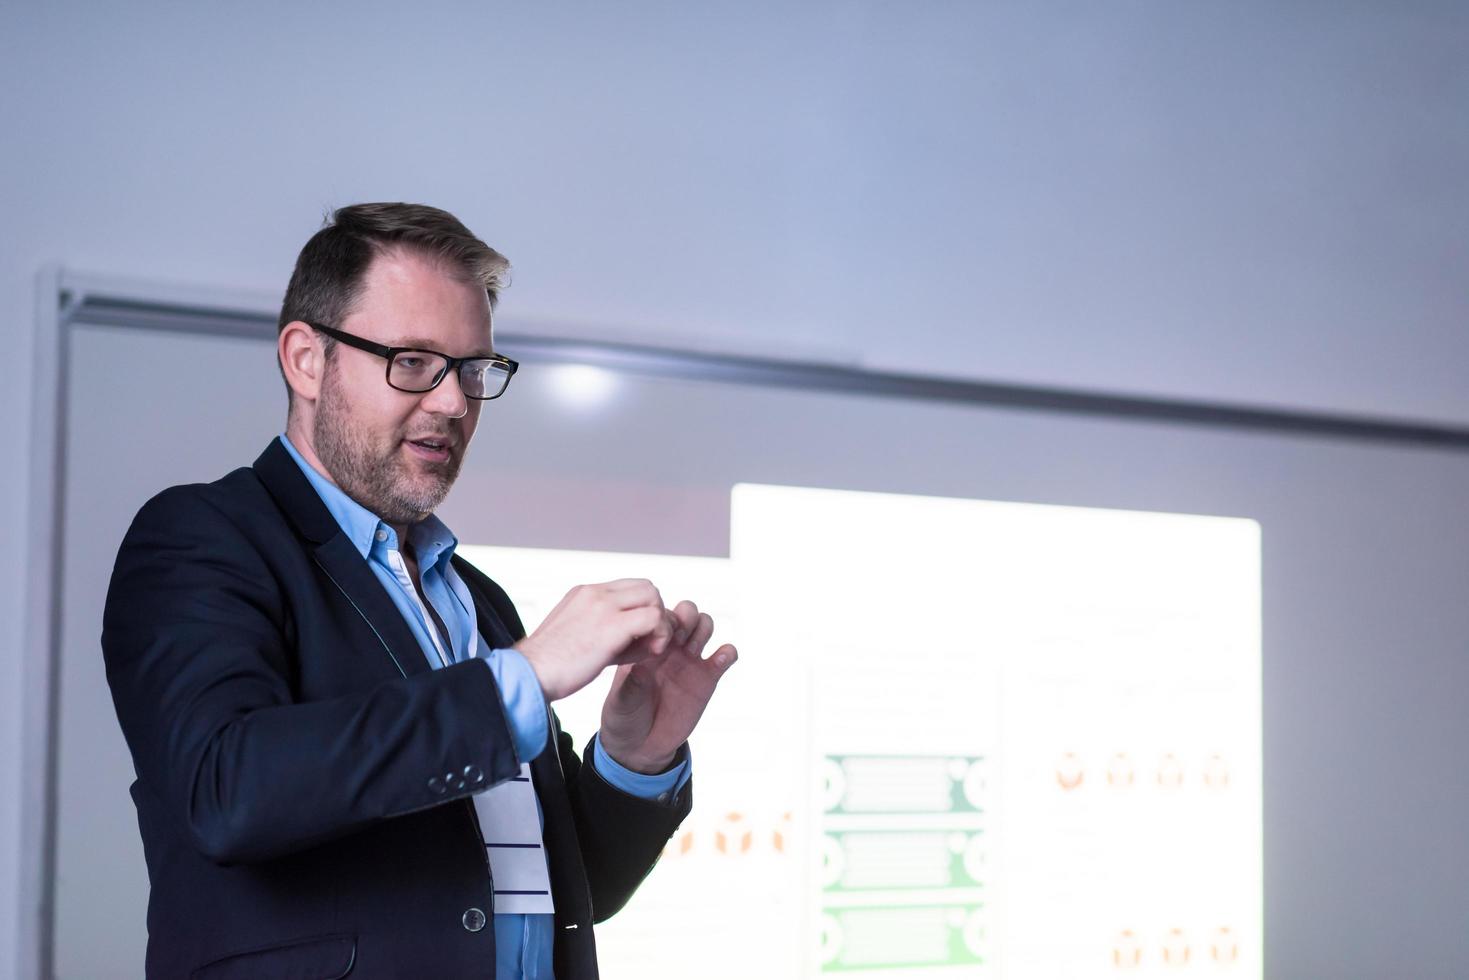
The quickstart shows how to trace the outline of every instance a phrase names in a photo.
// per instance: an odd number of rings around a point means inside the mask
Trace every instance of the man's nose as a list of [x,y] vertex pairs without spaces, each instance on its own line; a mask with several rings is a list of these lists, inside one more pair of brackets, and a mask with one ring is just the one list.
[[467,414],[468,401],[461,388],[458,370],[450,371],[435,388],[426,393],[421,404],[425,411],[455,419],[460,418]]

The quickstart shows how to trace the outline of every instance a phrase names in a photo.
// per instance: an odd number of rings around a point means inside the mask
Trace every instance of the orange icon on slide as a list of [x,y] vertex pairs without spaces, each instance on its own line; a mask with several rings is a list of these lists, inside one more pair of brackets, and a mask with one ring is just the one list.
[[1164,961],[1170,965],[1181,966],[1188,963],[1191,956],[1191,951],[1182,928],[1172,928],[1168,933],[1164,941],[1163,952]]
[[1142,946],[1135,933],[1129,929],[1123,929],[1114,940],[1112,955],[1114,966],[1121,968],[1131,968],[1140,965],[1142,958]]
[[736,851],[743,853],[750,851],[753,844],[753,834],[744,823],[743,815],[737,812],[730,812],[725,819],[731,825],[728,838],[724,829],[715,831],[715,846],[717,851],[721,853],[732,853]]
[[1135,770],[1128,754],[1124,752],[1117,752],[1109,762],[1107,773],[1107,780],[1110,785],[1117,788],[1124,788],[1131,787],[1135,780]]
[[1069,791],[1078,788],[1084,780],[1084,768],[1080,759],[1075,753],[1067,752],[1059,762],[1056,769],[1056,779],[1063,790]]
[[1230,769],[1221,755],[1215,754],[1209,757],[1205,764],[1203,778],[1205,785],[1212,789],[1224,789],[1230,784]]
[[1183,765],[1174,754],[1170,753],[1163,757],[1159,764],[1157,779],[1158,785],[1165,789],[1179,789],[1183,782],[1184,774]]
[[772,827],[761,825],[753,827],[746,815],[740,812],[728,812],[720,825],[711,831],[706,828],[682,831],[669,841],[662,852],[664,857],[684,857],[693,853],[706,854],[711,850],[722,855],[741,855],[755,852],[758,844],[761,851],[768,845],[772,853],[784,855],[788,852],[793,815],[789,812],[782,814],[780,821]]
[[1216,932],[1212,940],[1210,950],[1212,958],[1217,962],[1224,963],[1232,963],[1237,961],[1239,957],[1239,944],[1231,929],[1227,927],[1220,927]]
[[778,853],[784,853],[784,833],[782,828],[791,822],[792,816],[790,812],[783,813],[782,826],[772,831],[772,845],[774,850]]

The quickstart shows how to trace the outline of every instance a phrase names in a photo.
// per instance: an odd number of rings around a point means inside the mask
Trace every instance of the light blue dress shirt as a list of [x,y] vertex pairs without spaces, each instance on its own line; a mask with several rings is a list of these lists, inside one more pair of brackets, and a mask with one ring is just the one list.
[[[490,649],[478,634],[471,596],[450,562],[458,540],[435,515],[409,528],[409,546],[418,563],[421,589],[450,636],[442,637],[427,615],[401,562],[396,532],[307,463],[283,432],[281,441],[345,533],[356,546],[411,629],[434,670],[473,656],[486,660],[499,687],[519,759],[531,761],[546,748],[549,731],[545,700],[532,667],[516,649]],[[494,915],[497,980],[552,980],[553,915],[543,914],[499,914]],[[608,783],[625,792],[648,800],[682,788],[692,774],[688,758],[668,773],[649,775],[627,770],[608,755],[597,738],[593,753],[595,769]]]

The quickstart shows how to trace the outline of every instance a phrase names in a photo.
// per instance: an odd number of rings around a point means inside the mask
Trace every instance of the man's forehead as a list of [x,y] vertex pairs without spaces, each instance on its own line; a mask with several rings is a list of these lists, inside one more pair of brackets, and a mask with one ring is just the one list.
[[445,305],[471,310],[488,322],[490,311],[489,296],[484,286],[449,260],[441,257],[423,255],[402,249],[379,254],[371,262],[362,281],[361,305],[381,304],[416,307],[422,304]]
[[[492,317],[488,297],[483,287],[444,265],[443,260],[397,249],[377,256],[368,270],[363,290],[348,320],[355,320],[357,328],[378,342],[391,346],[437,350],[463,355],[491,352]],[[447,349],[467,345],[474,349],[461,351]]]

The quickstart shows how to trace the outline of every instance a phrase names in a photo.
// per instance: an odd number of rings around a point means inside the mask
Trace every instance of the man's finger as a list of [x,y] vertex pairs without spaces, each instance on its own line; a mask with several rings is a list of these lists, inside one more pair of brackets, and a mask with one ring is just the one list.
[[662,606],[661,593],[651,581],[644,579],[625,579],[601,584],[600,588],[615,602],[618,608],[623,610],[652,605]]
[[624,614],[634,618],[641,628],[633,636],[642,640],[649,652],[655,656],[661,655],[667,648],[673,636],[674,628],[671,614],[660,605],[654,606],[644,606],[629,610]]
[[676,620],[676,625],[674,641],[680,646],[688,643],[698,624],[700,614],[696,605],[691,600],[682,600],[671,611]]
[[738,652],[732,644],[724,644],[710,657],[705,660],[706,663],[711,663],[721,677],[738,659]]
[[650,580],[643,578],[624,578],[601,583],[596,587],[615,592],[640,588],[653,585]]
[[612,661],[619,664],[636,662],[648,656],[661,654],[666,647],[671,631],[667,625],[666,612],[660,607],[643,606],[617,613],[617,618],[606,625],[616,632],[608,636],[608,640],[619,645],[620,649]]
[[689,652],[696,656],[700,656],[705,646],[711,638],[714,630],[714,624],[711,616],[706,613],[701,613],[685,644]]

